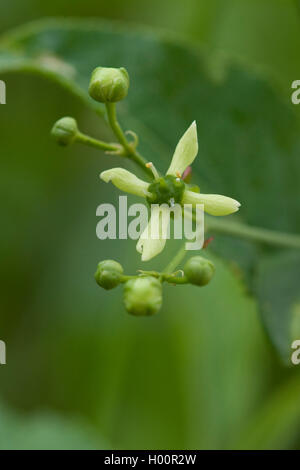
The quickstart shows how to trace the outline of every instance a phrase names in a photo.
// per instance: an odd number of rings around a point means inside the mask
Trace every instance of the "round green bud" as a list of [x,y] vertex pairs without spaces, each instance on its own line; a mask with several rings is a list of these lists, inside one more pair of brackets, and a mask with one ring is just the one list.
[[131,314],[137,316],[148,316],[156,314],[160,310],[162,303],[162,286],[160,281],[153,277],[139,277],[128,281],[127,281],[124,287],[124,295],[123,297],[126,310]]
[[190,283],[199,286],[204,286],[210,282],[214,274],[215,268],[212,262],[200,256],[194,256],[188,260],[184,267],[184,273]]
[[99,102],[106,103],[112,103],[117,102],[123,99],[127,96],[129,87],[129,76],[125,68],[113,68],[97,67],[93,72],[91,78],[89,89],[89,93],[91,97],[95,100]]
[[113,260],[104,260],[98,264],[97,270],[95,274],[95,279],[99,286],[107,290],[114,288],[120,284],[123,272],[123,268],[120,263]]
[[55,123],[52,129],[51,134],[55,139],[58,143],[58,144],[63,146],[67,146],[71,144],[75,141],[78,131],[77,123],[75,119],[71,117],[63,117]]

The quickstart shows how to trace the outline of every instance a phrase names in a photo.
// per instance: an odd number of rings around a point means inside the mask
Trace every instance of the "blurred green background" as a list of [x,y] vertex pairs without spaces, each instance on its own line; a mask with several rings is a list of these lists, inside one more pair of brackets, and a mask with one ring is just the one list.
[[[104,165],[96,151],[80,148],[59,150],[49,138],[49,130],[56,119],[63,115],[75,115],[86,129],[99,134],[99,123],[96,117],[74,98],[54,84],[36,77],[10,74],[2,77],[7,82],[7,105],[0,107],[1,177],[1,299],[0,338],[7,342],[7,365],[0,367],[0,448],[116,448],[129,449],[300,448],[300,388],[296,368],[285,368],[264,333],[255,303],[242,283],[224,263],[216,257],[217,273],[214,283],[200,292],[191,286],[184,289],[166,288],[163,311],[155,318],[132,319],[123,309],[120,289],[112,295],[97,288],[92,278],[97,262],[110,257],[120,260],[129,273],[139,268],[139,258],[134,249],[134,242],[100,242],[95,235],[95,208],[108,197],[97,176]],[[54,0],[50,2],[12,0],[0,5],[0,33],[27,21],[47,16],[97,17],[142,24],[165,30],[205,49],[209,54],[215,69],[221,71],[224,61],[234,59],[253,71],[263,71],[272,77],[272,85],[285,101],[289,100],[291,81],[300,78],[300,10],[296,1],[280,0],[179,0],[75,1]]]

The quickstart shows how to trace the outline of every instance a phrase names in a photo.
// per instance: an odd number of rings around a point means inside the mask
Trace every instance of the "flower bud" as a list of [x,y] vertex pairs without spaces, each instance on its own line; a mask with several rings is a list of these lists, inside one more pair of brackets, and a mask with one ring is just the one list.
[[129,76],[125,68],[113,68],[97,67],[93,72],[91,78],[89,89],[89,93],[92,98],[97,101],[104,103],[111,103],[119,101],[123,99],[127,96],[129,87]]
[[153,277],[139,277],[128,281],[127,281],[124,287],[124,301],[126,310],[132,315],[141,316],[148,316],[156,314],[160,310],[162,303],[162,286],[160,281]]
[[184,273],[190,283],[199,286],[204,286],[210,282],[214,274],[215,268],[212,262],[200,256],[191,257],[187,262],[184,267]]
[[75,140],[78,133],[78,129],[76,120],[71,117],[63,117],[55,123],[52,129],[51,134],[55,138],[59,145],[66,146],[72,144]]
[[104,260],[98,264],[97,270],[95,274],[95,279],[99,286],[107,290],[114,288],[119,285],[121,281],[121,277],[123,273],[123,268],[120,263],[113,260]]

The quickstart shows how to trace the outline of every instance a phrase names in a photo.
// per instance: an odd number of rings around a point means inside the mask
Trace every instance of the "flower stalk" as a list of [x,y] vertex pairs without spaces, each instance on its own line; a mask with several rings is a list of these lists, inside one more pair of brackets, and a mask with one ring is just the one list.
[[129,142],[117,119],[116,107],[116,103],[106,103],[106,107],[108,119],[110,125],[112,130],[117,138],[118,142],[120,143],[123,148],[125,156],[135,162],[147,175],[149,177],[154,178],[150,168],[147,167],[147,162],[137,151],[134,145]]

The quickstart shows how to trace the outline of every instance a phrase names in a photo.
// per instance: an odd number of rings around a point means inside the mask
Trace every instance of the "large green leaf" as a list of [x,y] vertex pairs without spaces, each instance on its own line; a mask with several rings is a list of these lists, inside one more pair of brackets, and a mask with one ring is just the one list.
[[[2,38],[0,46],[0,72],[27,71],[42,74],[58,82],[77,95],[101,115],[104,109],[91,101],[86,92],[91,72],[96,65],[125,66],[131,75],[131,87],[129,97],[120,107],[122,121],[138,132],[142,140],[141,151],[163,169],[167,168],[170,156],[180,135],[193,119],[197,120],[199,132],[200,151],[195,167],[195,176],[203,191],[222,193],[242,201],[241,211],[236,217],[248,223],[272,229],[296,232],[300,230],[300,218],[298,209],[300,166],[298,157],[300,149],[299,126],[290,109],[278,99],[268,83],[237,67],[229,67],[222,81],[215,84],[208,72],[208,60],[197,51],[167,39],[152,34],[118,28],[114,25],[84,21],[53,20],[30,25]],[[229,259],[236,261],[251,274],[262,252],[262,247],[218,236],[214,243],[215,250]],[[268,313],[268,319],[265,323],[276,345],[283,329],[278,328],[277,314]],[[289,329],[290,312],[293,307],[295,293],[290,291],[283,306],[282,321],[285,325],[285,330]],[[260,304],[265,305],[264,288],[258,288]],[[285,272],[285,282],[289,283],[289,273]],[[286,342],[284,333],[279,342]],[[262,306],[263,317],[267,310]],[[268,283],[272,285],[269,272]],[[260,277],[262,287],[265,279]]]
[[260,303],[266,328],[271,332],[271,335],[276,345],[284,357],[288,358],[292,352],[291,346],[294,341],[300,338],[300,292],[299,288],[300,270],[300,252],[292,252],[292,253],[263,258],[258,264],[258,271],[256,281],[256,291]]

